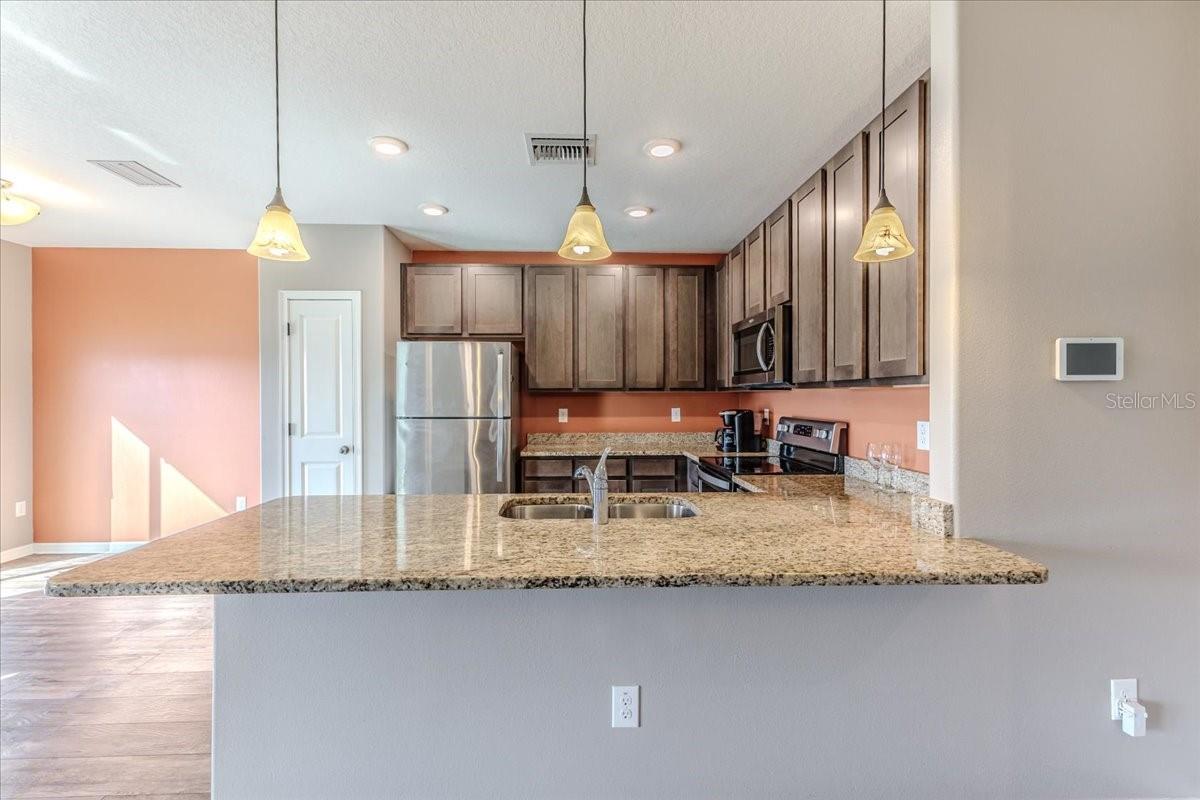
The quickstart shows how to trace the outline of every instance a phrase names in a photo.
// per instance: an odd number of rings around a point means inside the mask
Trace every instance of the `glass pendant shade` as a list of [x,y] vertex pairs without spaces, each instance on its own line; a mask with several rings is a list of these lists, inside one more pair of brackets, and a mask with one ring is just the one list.
[[579,203],[573,213],[567,227],[563,242],[558,251],[561,257],[576,261],[597,261],[609,257],[612,253],[605,239],[602,224],[598,215],[588,196],[585,188]]
[[308,261],[310,257],[302,242],[297,225],[282,197],[281,192],[277,189],[276,193],[259,222],[255,237],[246,252],[263,259],[279,261]]
[[867,221],[859,248],[852,258],[856,261],[866,263],[875,263],[905,259],[916,251],[904,231],[903,222],[884,192]]
[[41,209],[38,204],[23,197],[11,194],[9,190],[11,183],[5,179],[0,190],[0,225],[19,225],[30,221],[39,215]]

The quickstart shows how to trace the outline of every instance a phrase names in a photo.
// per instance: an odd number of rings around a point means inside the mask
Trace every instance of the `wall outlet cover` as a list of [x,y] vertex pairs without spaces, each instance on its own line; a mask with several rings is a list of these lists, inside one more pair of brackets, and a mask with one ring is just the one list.
[[928,451],[930,448],[930,436],[929,421],[917,421],[917,450]]
[[235,500],[235,511],[242,511],[246,509],[247,505],[247,498],[244,496],[237,496]]
[[681,408],[677,407],[671,407],[670,418],[672,422],[681,422]]
[[17,501],[15,504],[15,516],[19,518],[26,516],[27,512],[27,501]]
[[611,686],[612,698],[611,724],[613,728],[635,728],[640,727],[640,686]]
[[568,420],[568,409],[564,408],[560,408],[558,411],[558,423],[566,423]]

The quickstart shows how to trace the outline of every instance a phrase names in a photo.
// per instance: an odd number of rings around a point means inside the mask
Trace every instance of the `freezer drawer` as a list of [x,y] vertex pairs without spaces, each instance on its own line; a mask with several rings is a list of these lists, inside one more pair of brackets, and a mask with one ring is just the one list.
[[397,494],[487,494],[512,492],[513,463],[511,421],[507,419],[413,419],[396,419],[396,479],[395,490]]

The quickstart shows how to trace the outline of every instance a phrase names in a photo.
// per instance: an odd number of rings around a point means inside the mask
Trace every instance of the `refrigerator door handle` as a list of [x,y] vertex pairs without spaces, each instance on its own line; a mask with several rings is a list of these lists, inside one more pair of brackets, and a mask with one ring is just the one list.
[[504,388],[502,378],[504,374],[504,354],[503,350],[498,349],[496,353],[496,378],[491,407],[494,416],[498,417],[502,416],[502,404]]

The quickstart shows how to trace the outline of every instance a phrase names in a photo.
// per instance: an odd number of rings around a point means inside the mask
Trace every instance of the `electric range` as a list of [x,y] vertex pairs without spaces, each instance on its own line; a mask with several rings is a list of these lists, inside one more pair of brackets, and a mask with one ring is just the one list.
[[779,444],[779,454],[767,456],[721,456],[701,458],[689,475],[689,490],[694,491],[735,491],[740,489],[733,480],[734,475],[771,476],[776,475],[843,474],[848,426],[846,422],[780,417],[775,429],[775,439]]

